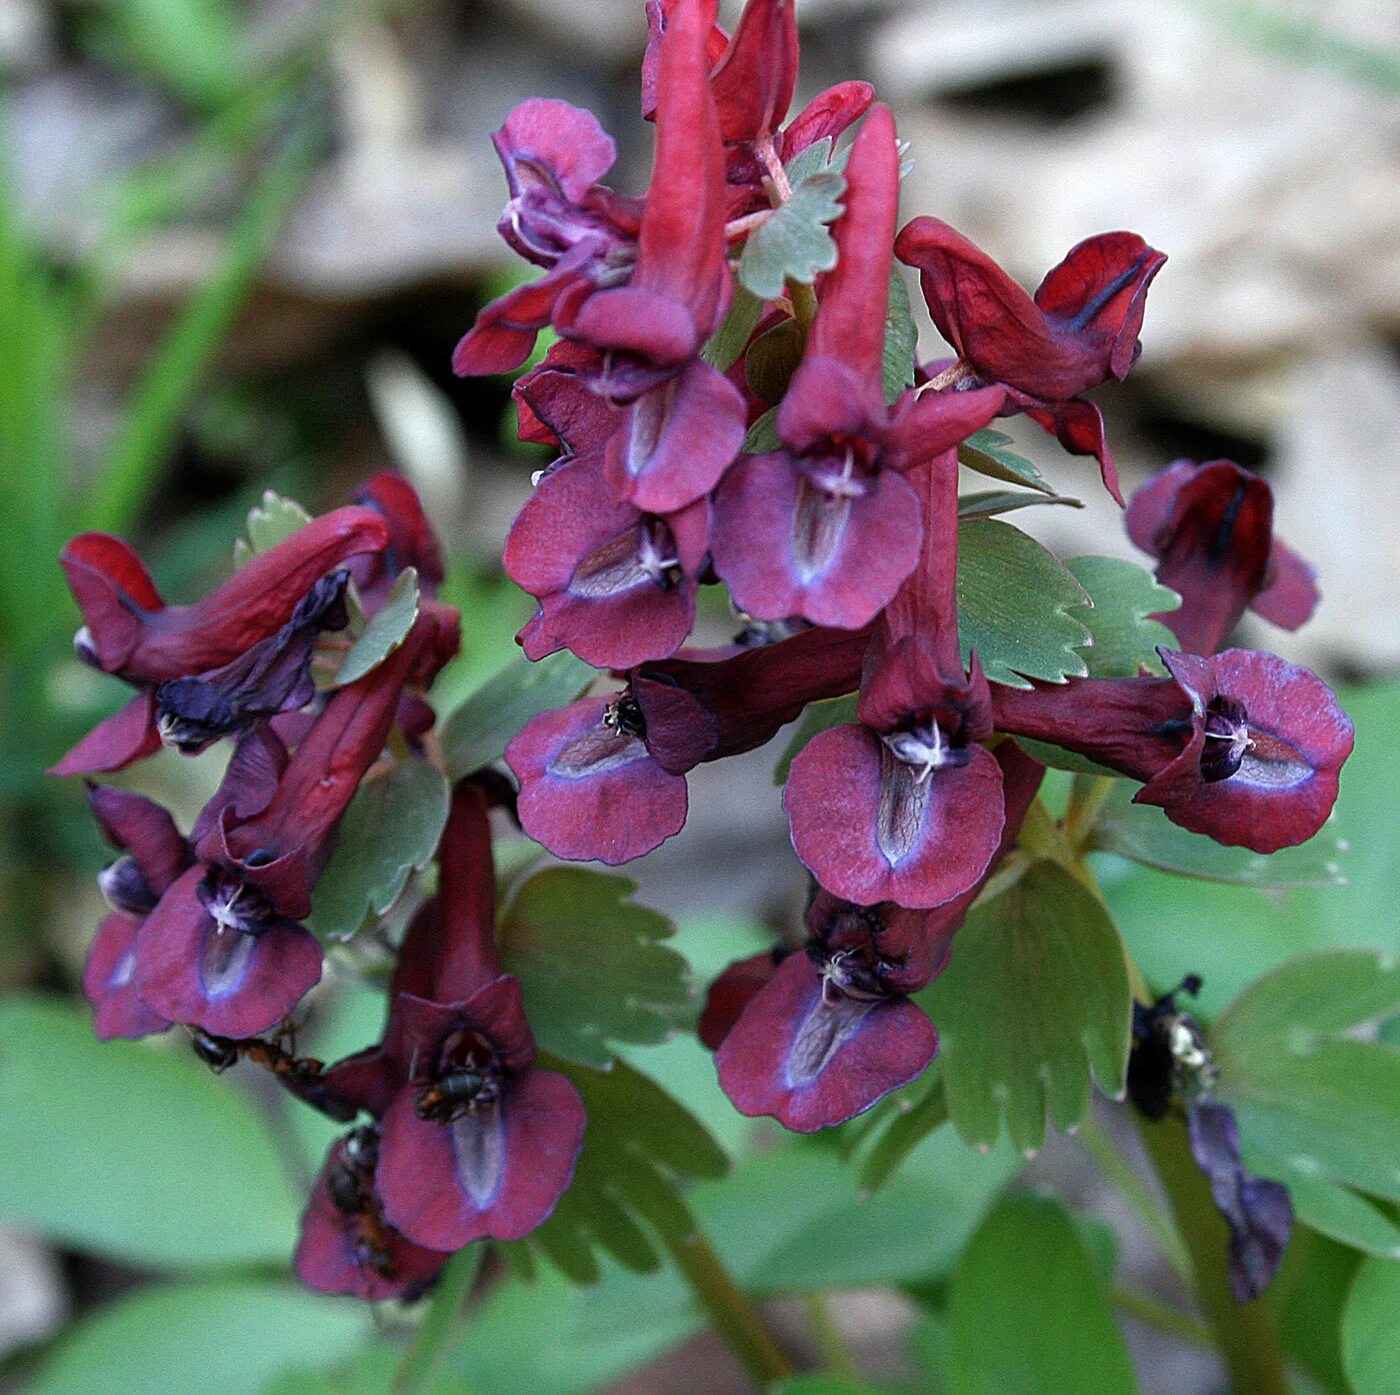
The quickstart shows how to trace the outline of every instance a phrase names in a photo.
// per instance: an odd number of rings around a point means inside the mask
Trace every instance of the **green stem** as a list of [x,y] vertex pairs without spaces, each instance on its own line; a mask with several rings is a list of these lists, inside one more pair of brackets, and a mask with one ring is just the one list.
[[416,1395],[426,1388],[445,1347],[452,1335],[467,1298],[481,1269],[487,1246],[479,1242],[456,1252],[447,1262],[440,1276],[428,1308],[397,1369],[392,1388],[395,1395]]
[[1080,774],[1074,778],[1069,806],[1064,821],[1064,837],[1076,853],[1082,851],[1088,843],[1104,803],[1112,793],[1117,781],[1113,777]]
[[1081,1123],[1074,1140],[1093,1160],[1109,1183],[1117,1190],[1150,1234],[1157,1248],[1181,1281],[1189,1287],[1192,1281],[1191,1260],[1180,1235],[1162,1213],[1160,1206],[1136,1170],[1115,1144],[1092,1113],[1087,1113]]
[[813,286],[790,280],[787,284],[796,322],[805,333],[809,330],[815,319],[818,307],[818,300]]
[[738,1287],[718,1256],[698,1228],[683,1236],[672,1235],[668,1229],[661,1234],[668,1251],[716,1330],[748,1372],[759,1390],[764,1390],[793,1374],[793,1368],[750,1301]]
[[1191,1153],[1184,1121],[1174,1115],[1154,1123],[1138,1117],[1138,1129],[1169,1201],[1177,1225],[1191,1258],[1195,1292],[1227,1367],[1234,1395],[1288,1395],[1289,1385],[1280,1350],[1274,1313],[1261,1301],[1237,1304],[1230,1293],[1227,1277],[1228,1230],[1213,1203],[1209,1188]]
[[1211,1331],[1199,1320],[1162,1301],[1137,1291],[1119,1287],[1113,1290],[1112,1301],[1121,1310],[1148,1325],[1202,1347],[1211,1348],[1215,1345]]
[[820,1292],[811,1292],[805,1299],[814,1338],[825,1369],[835,1374],[854,1380],[859,1377],[859,1371],[853,1354],[843,1334],[835,1321],[825,1295]]

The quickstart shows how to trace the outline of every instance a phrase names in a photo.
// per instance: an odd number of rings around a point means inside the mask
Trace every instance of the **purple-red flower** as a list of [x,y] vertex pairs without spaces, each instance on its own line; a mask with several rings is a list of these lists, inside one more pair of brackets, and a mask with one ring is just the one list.
[[1104,233],[1079,243],[1046,276],[1032,298],[979,248],[940,219],[920,216],[903,228],[894,248],[900,260],[919,269],[923,293],[935,325],[959,356],[954,390],[969,390],[983,384],[999,384],[1009,390],[1005,414],[1023,411],[1056,435],[1070,452],[1098,456],[1105,486],[1122,503],[1114,463],[1104,441],[1101,415],[1080,395],[1111,377],[1122,380],[1136,360],[1148,286],[1167,258],[1133,233]]
[[957,551],[956,456],[951,450],[920,469],[925,520],[922,553],[916,570],[886,610],[868,661],[857,711],[860,721],[821,731],[793,761],[784,795],[794,849],[825,889],[863,906],[887,901],[926,910],[956,898],[980,879],[997,848],[1005,819],[1000,772],[995,758],[979,744],[992,733],[990,689],[975,659],[970,674],[963,669],[959,648],[955,588]]
[[1265,479],[1225,459],[1200,464],[1182,459],[1155,474],[1133,494],[1125,518],[1128,534],[1140,548],[1158,558],[1157,579],[1182,595],[1182,607],[1161,617],[1189,653],[1213,654],[1227,639],[1248,607],[1286,629],[1297,629],[1311,616],[1318,599],[1314,569],[1272,534],[1273,491]]
[[727,473],[716,492],[712,548],[715,566],[741,609],[765,621],[800,616],[816,624],[855,629],[868,623],[891,598],[917,563],[922,529],[918,498],[903,476],[991,421],[1004,397],[998,389],[961,394],[905,394],[893,409],[884,402],[882,376],[885,313],[899,190],[899,159],[890,109],[877,104],[856,139],[847,168],[845,211],[835,231],[840,260],[825,281],[804,357],[779,408],[777,431],[785,449],[743,459]]
[[[586,1118],[579,1094],[567,1077],[535,1067],[536,1049],[514,976],[500,974],[494,939],[494,879],[488,806],[481,790],[466,784],[456,792],[441,854],[439,897],[415,921],[403,948],[385,1039],[377,1057],[382,1080],[386,1069],[394,1084],[391,1097],[381,1083],[374,1092],[385,1102],[375,1183],[387,1222],[417,1244],[451,1251],[484,1236],[516,1240],[545,1221],[572,1178]],[[358,1070],[372,1072],[372,1062],[361,1062]]]
[[301,1234],[292,1265],[303,1283],[321,1292],[352,1295],[371,1301],[417,1298],[432,1284],[448,1257],[447,1253],[416,1245],[387,1224],[373,1181],[379,1150],[378,1130],[364,1125],[333,1143],[314,1185],[301,1221]]
[[1267,653],[1231,649],[1209,658],[1160,650],[1171,678],[1073,680],[1062,686],[1036,684],[1029,692],[998,685],[993,695],[997,730],[1054,743],[1144,783],[1134,802],[1159,805],[1173,822],[1225,844],[1267,853],[1308,840],[1323,826],[1335,802],[1340,768],[1353,748],[1353,727],[1329,688],[1311,672]]
[[[143,690],[123,708],[98,726],[49,771],[58,775],[116,770],[160,748],[154,684],[201,675],[221,689],[247,680],[239,671],[218,673],[286,626],[315,584],[328,572],[357,555],[382,551],[391,536],[383,519],[369,509],[348,506],[312,520],[285,541],[253,558],[205,599],[188,606],[167,606],[133,549],[119,539],[103,533],[81,534],[67,543],[60,560],[85,622],[74,641],[80,659]],[[260,651],[252,667],[268,659],[276,668],[282,661]]]

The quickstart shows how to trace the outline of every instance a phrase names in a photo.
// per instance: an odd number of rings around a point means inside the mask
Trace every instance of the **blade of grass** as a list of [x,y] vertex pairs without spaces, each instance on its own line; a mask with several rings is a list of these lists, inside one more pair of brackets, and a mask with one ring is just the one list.
[[166,461],[183,416],[251,290],[265,258],[311,168],[326,136],[318,124],[314,129],[303,127],[289,136],[264,173],[228,243],[222,262],[206,285],[188,303],[143,372],[98,473],[95,488],[82,511],[83,527],[119,532],[128,529],[139,512]]
[[393,1395],[417,1395],[426,1388],[445,1347],[452,1336],[467,1298],[480,1272],[488,1247],[485,1243],[477,1242],[457,1252],[448,1260],[439,1279],[428,1308],[411,1342],[405,1351],[393,1381]]

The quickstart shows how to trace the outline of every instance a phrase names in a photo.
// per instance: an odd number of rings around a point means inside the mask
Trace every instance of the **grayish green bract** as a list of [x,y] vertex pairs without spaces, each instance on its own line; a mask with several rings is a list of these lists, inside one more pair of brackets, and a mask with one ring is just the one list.
[[975,907],[958,934],[957,951],[944,974],[917,997],[941,1033],[940,1058],[949,1112],[958,1133],[969,1143],[988,1147],[997,1140],[1003,1115],[1013,1145],[1026,1154],[1042,1147],[1047,1117],[1061,1131],[1076,1125],[1090,1105],[1092,1080],[1108,1095],[1121,1095],[1129,1047],[1131,1012],[1125,956],[1115,928],[1097,898],[1055,862],[1039,861],[996,898]]
[[995,479],[1052,494],[1057,492],[1043,477],[1035,465],[1008,448],[1013,442],[1010,436],[998,430],[987,428],[975,433],[957,448],[959,463],[969,469]]
[[976,492],[959,496],[959,519],[987,518],[1029,507],[1059,505],[1080,509],[1084,507],[1083,502],[1076,498],[1054,494],[1025,493],[1014,490]]
[[545,1054],[540,1066],[567,1074],[579,1090],[588,1114],[588,1125],[573,1181],[549,1219],[525,1242],[578,1282],[593,1282],[600,1274],[595,1246],[634,1272],[650,1272],[661,1264],[650,1229],[680,1239],[695,1227],[677,1186],[678,1178],[721,1177],[728,1169],[728,1157],[698,1121],[656,1083],[620,1060],[606,1071],[597,1071]]
[[1010,1395],[1010,1391],[1045,1395],[1135,1395],[1137,1385],[1130,1356],[1112,1315],[1108,1294],[1069,1214],[1057,1200],[1022,1194],[1007,1197],[989,1215],[973,1237],[954,1274],[948,1302],[948,1395]]
[[[284,1261],[294,1241],[300,1197],[293,1198],[265,1117],[245,1096],[214,1077],[190,1052],[148,1043],[96,1040],[87,1006],[32,996],[14,996],[0,1009],[0,1214],[56,1243],[150,1268]],[[203,1184],[215,1159],[220,1184]]]
[[804,710],[787,745],[774,768],[774,784],[780,786],[786,783],[792,761],[811,739],[821,732],[837,725],[856,722],[857,695],[853,694],[844,697],[811,703]]
[[[372,1328],[367,1306],[309,1292],[288,1281],[253,1278],[199,1279],[146,1287],[108,1303],[69,1332],[48,1355],[28,1390],[33,1395],[164,1395],[248,1395],[258,1392],[293,1365],[344,1360],[362,1343]],[[171,1224],[182,1219],[183,1205],[172,1197]],[[211,1186],[211,1198],[228,1195]],[[187,1198],[195,1191],[186,1177]]]
[[1336,832],[1328,825],[1307,843],[1271,854],[1257,854],[1245,848],[1225,846],[1173,824],[1160,808],[1131,803],[1137,784],[1125,781],[1115,790],[1103,807],[1093,835],[1094,850],[1114,853],[1154,868],[1212,881],[1271,888],[1338,885],[1344,882],[1341,859],[1344,851]]
[[262,553],[286,540],[311,520],[311,515],[299,502],[268,490],[263,493],[261,503],[249,512],[247,523],[248,538],[253,553]]
[[596,676],[596,671],[567,651],[562,650],[534,664],[522,657],[515,658],[470,694],[448,717],[442,727],[442,745],[450,779],[457,780],[502,757],[507,744],[534,715],[567,705],[581,695]]
[[655,1044],[666,1040],[676,1028],[693,1023],[698,1008],[685,958],[664,943],[675,931],[667,917],[629,901],[637,885],[627,877],[579,868],[556,867],[544,870],[523,882],[500,918],[500,948],[503,968],[519,978],[526,1007],[541,1048],[579,1063],[606,1070],[614,1057],[608,1043]]
[[742,447],[743,452],[747,454],[763,454],[773,452],[782,448],[782,443],[777,434],[778,407],[773,407],[757,419],[749,429]]
[[795,320],[783,319],[765,332],[750,345],[745,362],[745,378],[750,391],[761,400],[773,404],[780,402],[787,390],[790,381],[802,358],[805,336]]
[[436,850],[448,814],[449,790],[444,776],[425,760],[410,757],[379,777],[361,784],[342,819],[337,847],[317,885],[308,926],[323,940],[341,940],[356,934],[369,914],[382,916],[399,898],[411,872],[428,864]]
[[1341,1334],[1343,1368],[1353,1390],[1362,1395],[1400,1395],[1400,1325],[1395,1320],[1400,1308],[1400,1264],[1372,1258],[1361,1265],[1353,1284],[1344,1311]]
[[701,350],[701,357],[722,372],[727,372],[743,352],[762,315],[765,302],[741,285],[736,285],[731,303],[724,320]]
[[882,369],[883,395],[887,403],[893,403],[915,381],[915,358],[917,343],[917,328],[913,319],[908,289],[898,266],[892,268],[888,291]]
[[1098,678],[1136,677],[1142,669],[1157,675],[1166,672],[1156,652],[1158,646],[1173,650],[1179,647],[1172,632],[1163,624],[1147,617],[1179,608],[1181,599],[1175,592],[1158,584],[1149,571],[1133,562],[1108,557],[1086,556],[1067,560],[1064,564],[1092,600],[1092,607],[1074,613],[1076,618],[1089,628],[1093,645],[1082,651],[1091,676]]
[[347,653],[336,675],[335,686],[345,686],[365,676],[381,663],[402,644],[417,617],[419,606],[419,593],[416,569],[408,566],[397,577],[385,599]]
[[824,167],[795,180],[791,197],[771,213],[764,222],[749,234],[739,260],[737,274],[740,284],[762,300],[779,298],[788,280],[811,285],[819,273],[831,270],[837,262],[837,247],[828,227],[843,212],[840,198],[845,189],[845,177],[833,169]]
[[1236,1111],[1246,1161],[1253,1170],[1289,1183],[1301,1219],[1341,1242],[1395,1259],[1400,1258],[1400,1235],[1393,1221],[1371,1203],[1370,1196],[1400,1202],[1400,1052],[1388,1045],[1341,1035],[1400,1010],[1400,968],[1387,956],[1362,950],[1339,950],[1289,961],[1251,985],[1223,1010],[1209,1037],[1220,1075],[1217,1094]]
[[1032,678],[1055,682],[1088,673],[1087,665],[1077,650],[1091,640],[1089,629],[1070,610],[1087,605],[1087,593],[1058,559],[1034,539],[1010,525],[995,519],[977,519],[960,524],[957,590],[960,635],[964,662],[975,649],[989,680],[1028,689]]

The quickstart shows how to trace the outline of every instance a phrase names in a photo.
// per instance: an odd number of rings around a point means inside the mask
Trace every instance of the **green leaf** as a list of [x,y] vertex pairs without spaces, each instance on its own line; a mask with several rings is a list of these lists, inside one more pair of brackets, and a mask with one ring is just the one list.
[[265,552],[289,538],[313,518],[298,501],[278,495],[275,491],[265,490],[259,505],[250,510],[247,520],[247,532],[252,554]]
[[849,157],[849,146],[833,155],[834,140],[830,137],[825,137],[807,147],[796,155],[785,167],[790,183],[796,185],[816,173],[830,169],[843,174]]
[[1395,1320],[1400,1308],[1400,1264],[1372,1258],[1361,1265],[1351,1289],[1343,1315],[1342,1332],[1343,1367],[1352,1387],[1360,1395],[1400,1395],[1400,1325]]
[[1258,854],[1244,848],[1227,847],[1172,823],[1160,808],[1132,803],[1137,784],[1124,781],[1105,802],[1093,834],[1093,849],[1126,857],[1144,865],[1205,880],[1268,888],[1333,886],[1342,882],[1340,841],[1330,824],[1307,843],[1271,854]]
[[1056,494],[1029,494],[1014,490],[976,492],[959,496],[959,520],[991,517],[1029,507],[1059,505],[1080,509],[1084,507],[1082,500]]
[[1210,1033],[1218,1049],[1240,1052],[1278,1048],[1304,1054],[1311,1050],[1320,1036],[1345,1032],[1400,1012],[1400,964],[1390,955],[1371,950],[1347,949],[1323,952],[1290,960],[1247,988],[1218,1017]]
[[1100,765],[1084,756],[1049,743],[1018,736],[1014,739],[1027,755],[1052,769],[1090,775],[1120,778],[1117,772]]
[[811,285],[819,273],[831,270],[836,264],[838,251],[827,225],[835,221],[843,212],[840,200],[845,188],[845,176],[828,167],[810,172],[794,183],[791,196],[749,234],[739,258],[737,277],[742,286],[765,301],[780,297],[788,280]]
[[[260,1279],[219,1279],[150,1286],[108,1303],[67,1333],[46,1357],[28,1390],[30,1395],[149,1395],[161,1391],[184,1395],[249,1395],[296,1363],[341,1360],[363,1341],[372,1326],[366,1307],[311,1293],[290,1283]],[[221,1176],[210,1192],[227,1196],[227,1184],[239,1175],[225,1170],[226,1160],[211,1152],[205,1166],[216,1160]],[[185,1197],[192,1196],[200,1179],[193,1173]],[[175,1202],[172,1220],[180,1219],[180,1202]]]
[[892,1386],[877,1386],[839,1376],[823,1375],[804,1375],[784,1382],[776,1388],[775,1395],[900,1395]]
[[428,864],[437,848],[448,813],[449,787],[443,775],[424,759],[401,760],[388,773],[360,785],[342,820],[336,849],[316,887],[308,926],[323,940],[345,939],[357,933],[369,915],[384,915],[401,894],[411,872]]
[[1000,431],[988,428],[975,433],[958,447],[958,458],[961,465],[978,473],[1007,483],[1024,486],[1048,494],[1055,493],[1054,487],[1047,483],[1035,465],[1008,448],[1014,443],[1010,436]]
[[1009,1395],[1013,1392],[1033,1392],[1037,1395],[1133,1395],[1137,1386],[1130,1356],[1112,1315],[1108,1297],[1068,1213],[1058,1201],[1019,1194],[1002,1201],[977,1230],[954,1274],[948,1303],[949,1395]]
[[448,1260],[439,1276],[428,1304],[408,1349],[404,1352],[393,1381],[394,1395],[427,1395],[444,1348],[456,1331],[464,1304],[476,1283],[489,1249],[488,1244],[476,1243],[459,1250]]
[[1246,1166],[1257,1175],[1280,1181],[1288,1185],[1296,1217],[1313,1229],[1350,1248],[1394,1260],[1400,1259],[1400,1226],[1378,1205],[1362,1194],[1330,1180],[1305,1173],[1281,1158],[1251,1145],[1247,1140],[1241,1143]]
[[1004,892],[972,910],[958,936],[958,950],[946,972],[917,998],[938,1026],[942,1042],[940,1056],[950,1115],[959,1134],[970,1143],[987,1147],[996,1141],[1004,1114],[1012,1144],[1024,1153],[1043,1145],[1046,1117],[1061,1131],[1076,1125],[1090,1105],[1091,1077],[1107,1095],[1121,1096],[1129,1046],[1131,1011],[1126,965],[1117,932],[1097,898],[1055,862],[1036,862]]
[[1028,689],[1030,677],[1055,682],[1089,672],[1083,657],[1075,651],[1089,642],[1090,632],[1070,610],[1086,605],[1086,592],[1064,566],[1047,549],[1021,531],[997,519],[979,519],[960,524],[957,581],[960,635],[964,660],[975,650],[990,680]]
[[844,697],[811,703],[804,710],[787,745],[774,768],[774,784],[780,786],[786,783],[792,761],[816,734],[832,727],[856,721],[857,695],[852,694]]
[[921,1095],[909,1103],[909,1107],[893,1113],[890,1119],[864,1157],[859,1174],[861,1186],[873,1192],[883,1186],[897,1171],[903,1162],[924,1139],[944,1125],[949,1119],[948,1103],[943,1082],[935,1064],[925,1076],[934,1076]]
[[765,302],[740,285],[736,285],[729,309],[720,326],[702,348],[700,357],[722,372],[728,372],[743,352],[762,315]]
[[747,454],[763,454],[779,450],[783,445],[777,434],[778,407],[773,407],[757,419],[749,429],[741,450]]
[[40,997],[16,995],[0,1006],[0,1211],[14,1222],[70,1247],[149,1267],[284,1261],[292,1246],[302,1197],[294,1197],[278,1162],[279,1146],[260,1111],[185,1051],[176,1053],[163,1043],[98,1042],[85,1007]]
[[613,1057],[609,1042],[648,1044],[665,1041],[678,1026],[693,1023],[697,1005],[685,958],[664,943],[675,931],[667,917],[629,901],[637,885],[627,877],[580,868],[556,867],[538,873],[520,886],[501,918],[500,947],[504,969],[518,977],[540,1048],[583,1064],[606,1070]]
[[728,1157],[693,1116],[651,1079],[619,1060],[603,1072],[547,1055],[541,1064],[566,1074],[581,1091],[589,1121],[574,1178],[548,1221],[531,1235],[527,1242],[577,1282],[593,1282],[600,1272],[595,1246],[638,1273],[655,1269],[661,1261],[647,1228],[680,1239],[694,1226],[677,1186],[679,1178],[718,1177],[728,1170]]
[[745,378],[750,391],[762,401],[772,404],[780,403],[787,390],[789,383],[802,358],[805,339],[804,332],[794,319],[783,319],[750,344],[745,361]]
[[891,270],[887,301],[882,367],[883,394],[887,403],[893,403],[915,380],[917,329],[913,317],[908,289],[898,266]]
[[402,644],[416,620],[419,607],[419,589],[416,569],[408,566],[397,577],[381,606],[370,619],[345,656],[334,679],[335,686],[343,687],[365,676],[386,659]]
[[442,744],[450,779],[455,781],[502,757],[507,744],[534,715],[570,704],[584,692],[596,676],[596,671],[564,649],[534,664],[518,656],[473,691],[448,717],[442,727]]
[[1088,556],[1069,559],[1064,564],[1088,595],[1093,605],[1074,616],[1089,628],[1093,645],[1083,651],[1091,677],[1133,677],[1143,670],[1158,674],[1165,672],[1156,652],[1158,646],[1174,650],[1179,647],[1173,633],[1163,624],[1147,617],[1180,608],[1180,596],[1159,584],[1148,570],[1134,563],[1110,557]]

